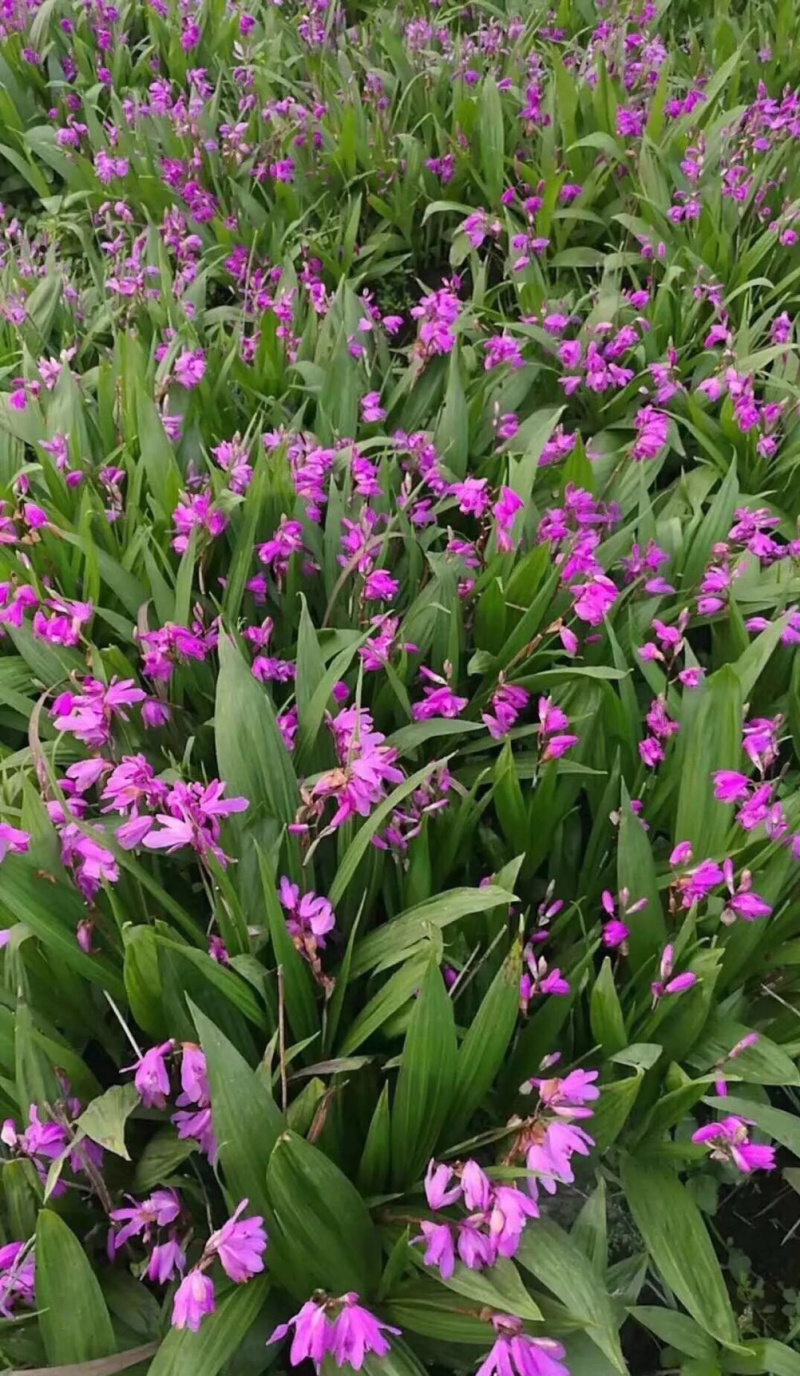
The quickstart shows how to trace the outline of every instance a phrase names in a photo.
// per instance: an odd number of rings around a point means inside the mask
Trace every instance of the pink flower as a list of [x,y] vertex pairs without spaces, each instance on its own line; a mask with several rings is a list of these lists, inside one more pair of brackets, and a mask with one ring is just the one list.
[[425,695],[424,700],[412,705],[412,716],[414,720],[427,720],[435,717],[454,718],[460,715],[468,704],[468,699],[455,695],[446,680],[422,666],[420,673],[430,680],[433,686],[425,686],[423,691]]
[[447,1280],[454,1274],[456,1257],[452,1228],[446,1223],[437,1224],[423,1219],[420,1224],[422,1231],[420,1237],[414,1241],[424,1241],[426,1245],[423,1258],[425,1265],[438,1268],[443,1279]]
[[494,1314],[490,1321],[499,1335],[490,1351],[478,1369],[476,1376],[571,1376],[561,1359],[566,1355],[563,1346],[551,1339],[531,1337],[524,1333],[522,1321],[514,1317]]
[[378,1319],[358,1303],[358,1295],[352,1291],[336,1299],[309,1300],[292,1319],[276,1328],[269,1341],[274,1342],[286,1336],[291,1327],[295,1332],[290,1353],[290,1364],[298,1365],[305,1360],[312,1359],[318,1371],[325,1354],[331,1354],[337,1367],[347,1365],[359,1371],[368,1352],[380,1357],[385,1356],[390,1346],[383,1332],[399,1335],[400,1331]]
[[285,876],[280,879],[279,890],[279,901],[288,915],[286,921],[287,928],[293,937],[303,942],[313,939],[315,946],[325,949],[325,936],[335,927],[335,917],[331,904],[327,898],[309,893],[300,896],[299,886],[292,883]]
[[491,704],[492,711],[482,713],[482,719],[494,739],[500,739],[507,734],[529,702],[530,696],[527,690],[518,686],[501,683],[492,697]]
[[432,1158],[427,1169],[424,1184],[426,1198],[431,1209],[437,1210],[453,1203],[461,1196],[461,1184],[457,1181],[452,1187],[450,1183],[454,1173],[451,1167],[444,1164],[438,1164]]
[[31,835],[24,830],[18,829],[7,823],[0,822],[0,864],[8,853],[17,854],[26,853],[29,849],[31,841]]
[[498,552],[510,552],[517,546],[512,534],[516,516],[524,504],[521,498],[510,488],[503,486],[500,490],[500,495],[492,508]]
[[558,1183],[574,1183],[574,1175],[571,1165],[571,1158],[574,1153],[587,1157],[595,1142],[585,1130],[573,1124],[557,1120],[548,1124],[543,1141],[530,1145],[526,1154],[527,1169],[536,1173],[537,1180],[528,1182],[528,1188],[539,1182],[549,1194],[555,1193]]
[[743,1173],[748,1174],[757,1169],[770,1170],[775,1168],[775,1150],[773,1146],[754,1144],[749,1141],[748,1130],[752,1121],[731,1115],[717,1123],[706,1124],[691,1135],[694,1143],[712,1143],[711,1156],[718,1160],[731,1161]]
[[751,788],[751,782],[746,776],[737,771],[727,770],[720,770],[713,774],[715,798],[719,801],[730,803],[739,801],[747,796]]
[[230,1279],[237,1283],[243,1283],[264,1270],[263,1256],[267,1245],[267,1236],[260,1216],[240,1220],[240,1216],[248,1205],[248,1200],[242,1200],[231,1218],[209,1238],[205,1251],[205,1257],[217,1255],[224,1270]]
[[381,406],[380,392],[374,391],[367,393],[361,400],[361,404],[362,418],[365,423],[372,423],[381,421],[385,419],[387,414],[386,410]]
[[182,1047],[181,1068],[181,1084],[182,1088],[181,1107],[192,1103],[204,1107],[210,1103],[208,1086],[205,1055],[199,1046],[192,1043],[184,1043]]
[[174,1044],[171,1040],[152,1048],[143,1055],[137,1065],[133,1082],[145,1107],[164,1109],[170,1092],[170,1080],[165,1058],[172,1051]]
[[180,1329],[187,1328],[195,1332],[199,1330],[203,1318],[215,1310],[215,1299],[214,1284],[210,1278],[195,1267],[184,1279],[175,1294],[171,1321],[173,1326]]
[[186,1258],[182,1247],[174,1237],[153,1247],[149,1260],[147,1270],[148,1279],[158,1284],[168,1284],[174,1277],[176,1272],[182,1274],[186,1264]]
[[206,362],[204,353],[202,349],[194,351],[185,350],[176,358],[173,368],[175,378],[181,385],[190,390],[199,385],[206,373]]

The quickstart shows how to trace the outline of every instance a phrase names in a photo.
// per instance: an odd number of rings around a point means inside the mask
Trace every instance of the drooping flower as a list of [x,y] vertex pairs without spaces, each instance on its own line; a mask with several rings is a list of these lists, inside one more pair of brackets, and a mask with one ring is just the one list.
[[383,1332],[399,1336],[400,1330],[378,1319],[358,1303],[359,1296],[353,1291],[335,1299],[310,1299],[293,1318],[276,1328],[269,1341],[274,1342],[284,1338],[293,1327],[294,1336],[290,1352],[290,1362],[293,1366],[309,1359],[313,1361],[318,1371],[325,1355],[330,1354],[337,1366],[348,1366],[360,1371],[366,1354],[373,1353],[379,1357],[385,1356],[391,1347]]
[[748,1128],[753,1125],[751,1120],[732,1115],[718,1122],[706,1124],[693,1133],[692,1142],[711,1144],[711,1156],[718,1160],[732,1162],[741,1172],[748,1174],[757,1169],[772,1170],[776,1166],[774,1146],[750,1143]]
[[137,1064],[134,1079],[134,1084],[145,1107],[163,1109],[170,1092],[170,1080],[165,1058],[172,1052],[174,1043],[169,1040],[161,1044],[149,1049],[141,1058]]
[[236,1283],[243,1283],[264,1270],[263,1256],[267,1246],[267,1236],[260,1215],[241,1220],[240,1216],[248,1206],[248,1199],[240,1202],[231,1218],[217,1231],[213,1233],[207,1242],[204,1255],[206,1259],[216,1255],[229,1278]]
[[180,1329],[187,1328],[194,1332],[198,1331],[204,1317],[215,1310],[215,1291],[213,1281],[201,1270],[195,1268],[188,1273],[179,1286],[174,1298],[171,1323],[173,1327]]
[[490,1321],[498,1335],[492,1348],[478,1369],[476,1376],[570,1376],[567,1366],[560,1360],[566,1356],[564,1347],[552,1339],[531,1337],[523,1332],[523,1325],[520,1319],[507,1315],[493,1314]]

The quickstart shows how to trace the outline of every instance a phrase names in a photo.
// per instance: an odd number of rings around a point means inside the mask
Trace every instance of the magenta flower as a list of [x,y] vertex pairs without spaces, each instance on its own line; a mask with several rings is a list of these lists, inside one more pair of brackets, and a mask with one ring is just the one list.
[[30,1307],[35,1303],[35,1255],[28,1247],[28,1243],[23,1241],[13,1241],[0,1247],[0,1316],[8,1320],[13,1317],[14,1306],[18,1303]]
[[278,894],[280,903],[288,915],[286,921],[287,929],[294,938],[305,944],[310,938],[316,947],[325,949],[325,937],[335,927],[335,915],[328,899],[311,893],[300,895],[299,887],[285,876],[280,879]]
[[7,823],[0,823],[0,864],[8,853],[17,854],[22,854],[28,851],[32,839],[30,834],[23,830],[14,827]]
[[196,1333],[199,1329],[203,1318],[215,1310],[215,1293],[213,1281],[196,1267],[184,1278],[175,1294],[171,1321],[173,1326],[180,1329],[187,1328]]
[[176,1220],[180,1212],[180,1200],[173,1189],[159,1189],[140,1204],[134,1201],[128,1206],[114,1210],[108,1215],[113,1223],[123,1225],[117,1230],[113,1230],[111,1236],[113,1249],[116,1253],[130,1238],[142,1236],[148,1243],[155,1227],[167,1227]]
[[698,981],[697,975],[692,972],[685,972],[673,977],[672,973],[674,962],[674,947],[669,943],[664,949],[660,958],[659,979],[651,984],[654,1006],[665,996],[676,995],[686,991],[694,986]]
[[424,1241],[425,1247],[423,1258],[425,1265],[437,1268],[443,1279],[447,1280],[454,1274],[456,1258],[453,1230],[448,1223],[436,1223],[423,1219],[420,1224],[422,1231],[420,1236],[413,1241]]
[[563,1346],[551,1339],[531,1337],[524,1333],[522,1321],[512,1316],[494,1314],[490,1321],[499,1335],[490,1351],[478,1369],[476,1376],[570,1376],[569,1370],[561,1360],[566,1354]]
[[455,1185],[450,1184],[454,1174],[453,1169],[445,1164],[439,1164],[432,1158],[428,1166],[424,1182],[425,1194],[430,1208],[437,1210],[445,1207],[457,1201],[461,1195],[461,1183],[457,1179]]
[[751,781],[744,775],[737,771],[721,770],[713,774],[715,798],[725,803],[731,803],[739,801],[748,796],[751,788]]
[[533,1086],[537,1087],[542,1104],[558,1116],[569,1119],[591,1117],[593,1110],[585,1108],[586,1103],[596,1102],[600,1095],[600,1091],[596,1084],[598,1077],[598,1070],[586,1071],[579,1068],[570,1072],[566,1077],[546,1079],[536,1078],[532,1079],[523,1087],[526,1093]]
[[752,1125],[752,1121],[735,1116],[730,1116],[717,1123],[710,1123],[698,1129],[691,1137],[694,1143],[710,1143],[712,1148],[711,1154],[714,1159],[733,1162],[741,1172],[748,1174],[757,1169],[772,1170],[776,1166],[774,1146],[750,1143],[747,1128]]
[[468,703],[468,699],[457,696],[452,690],[446,680],[424,666],[420,667],[420,674],[430,680],[430,686],[424,686],[424,700],[412,705],[412,717],[416,720],[427,720],[435,717],[454,718],[460,715]]
[[290,1352],[290,1363],[295,1366],[308,1359],[312,1360],[318,1371],[325,1355],[331,1354],[337,1367],[348,1365],[360,1371],[367,1353],[373,1353],[379,1357],[386,1355],[390,1347],[383,1331],[397,1335],[401,1331],[378,1319],[358,1303],[358,1295],[352,1291],[336,1299],[309,1300],[292,1319],[276,1328],[269,1341],[273,1342],[282,1339],[293,1326],[295,1333]]
[[170,1092],[170,1080],[165,1058],[173,1051],[174,1043],[169,1040],[145,1052],[135,1069],[134,1084],[145,1107],[164,1109]]
[[183,1249],[175,1237],[153,1247],[148,1263],[147,1272],[148,1279],[158,1284],[168,1284],[174,1277],[176,1273],[182,1274],[185,1269],[186,1259]]
[[182,1047],[181,1066],[181,1079],[182,1095],[178,1103],[207,1106],[210,1101],[207,1077],[206,1058],[200,1047],[192,1043],[184,1043]]
[[195,350],[185,350],[176,358],[173,368],[175,378],[182,386],[190,390],[198,386],[206,373],[206,362],[203,349]]
[[502,739],[511,730],[519,715],[527,706],[531,696],[527,690],[516,685],[500,683],[491,700],[491,712],[482,712],[482,719],[494,739]]
[[249,1204],[247,1199],[240,1202],[231,1218],[209,1238],[204,1255],[206,1259],[216,1255],[229,1278],[236,1283],[243,1283],[264,1270],[263,1255],[267,1246],[267,1236],[260,1216],[240,1220],[240,1216]]
[[574,1175],[571,1165],[572,1154],[588,1156],[595,1140],[583,1129],[573,1124],[558,1120],[548,1123],[543,1139],[527,1147],[526,1162],[528,1170],[535,1173],[536,1179],[526,1182],[535,1194],[536,1185],[541,1184],[548,1193],[555,1194],[558,1183],[574,1183]]
[[516,515],[524,504],[521,498],[510,487],[504,486],[500,488],[500,494],[492,508],[498,552],[512,552],[516,547],[516,541],[513,536],[513,531]]

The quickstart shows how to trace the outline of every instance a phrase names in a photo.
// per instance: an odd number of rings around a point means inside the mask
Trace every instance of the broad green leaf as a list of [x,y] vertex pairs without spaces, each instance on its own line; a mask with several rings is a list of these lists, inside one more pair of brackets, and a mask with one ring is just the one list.
[[[364,1297],[373,1292],[380,1278],[380,1243],[361,1195],[336,1165],[322,1152],[292,1132],[285,1132],[278,1138],[269,1161],[267,1184],[271,1213],[270,1246],[279,1255],[272,1260],[274,1274],[291,1289],[306,1287],[297,1297],[305,1299],[316,1286],[338,1294],[352,1289]],[[282,1257],[290,1263],[286,1275],[279,1262]]]
[[431,1156],[451,1106],[456,1082],[456,1041],[453,1007],[437,964],[431,960],[424,978],[411,1016],[403,1050],[392,1112],[392,1176],[396,1189],[406,1185],[421,1173]]
[[405,953],[419,942],[432,927],[441,929],[470,915],[490,911],[494,908],[507,907],[515,901],[515,894],[496,884],[482,887],[452,889],[418,904],[364,937],[356,946],[351,967],[351,979],[379,965],[386,966],[403,958]]
[[489,74],[484,80],[480,100],[480,132],[481,168],[489,194],[489,204],[495,206],[499,204],[504,182],[504,134],[501,95],[494,77]]
[[113,1086],[102,1095],[91,1102],[77,1120],[77,1126],[93,1141],[105,1149],[127,1160],[131,1160],[125,1144],[125,1125],[128,1118],[140,1102],[139,1095],[133,1083]]
[[610,958],[606,956],[591,991],[590,1002],[590,1020],[592,1033],[605,1055],[610,1055],[623,1049],[627,1041],[623,1013],[614,979],[613,967]]
[[262,1209],[265,1200],[265,1178],[271,1152],[283,1127],[283,1119],[264,1082],[251,1068],[236,1049],[200,1010],[192,1006],[192,1014],[207,1062],[213,1123],[228,1192],[234,1206],[246,1197],[254,1210]]
[[[293,821],[300,801],[300,797],[290,755],[284,745],[273,708],[265,691],[253,676],[234,642],[224,633],[219,640],[219,668],[215,710],[215,740],[220,776],[226,781],[228,797],[246,796],[254,814],[262,812],[282,824]],[[250,820],[244,813],[245,824]]]
[[384,1084],[371,1120],[358,1169],[357,1181],[359,1189],[365,1196],[377,1194],[385,1188],[389,1172],[391,1157],[391,1120],[389,1106],[389,1085]]
[[730,822],[731,807],[716,800],[714,796],[713,775],[715,771],[738,768],[741,756],[742,692],[739,677],[730,665],[718,670],[698,691],[703,695],[688,731],[683,759],[674,833],[675,841],[690,841],[696,856],[705,857],[722,851]]
[[80,1363],[114,1354],[117,1346],[107,1308],[94,1271],[78,1240],[65,1222],[47,1207],[39,1215],[36,1233],[36,1304],[40,1311],[39,1326],[47,1358],[53,1364]]
[[702,1216],[691,1196],[672,1171],[651,1160],[628,1157],[622,1163],[622,1183],[629,1206],[655,1266],[666,1283],[700,1326],[711,1336],[723,1343],[738,1343],[738,1331],[722,1273]]
[[800,1376],[800,1353],[787,1345],[774,1339],[758,1339],[748,1342],[748,1353],[724,1353],[721,1364],[723,1371],[733,1373],[737,1376],[761,1376],[761,1373],[769,1373],[769,1376]]
[[608,1236],[605,1179],[600,1176],[596,1187],[588,1197],[570,1231],[570,1237],[587,1257],[593,1269],[601,1278],[605,1277],[608,1260]]
[[627,888],[632,904],[646,897],[646,906],[627,921],[630,933],[628,941],[632,969],[636,972],[654,959],[666,943],[666,929],[648,834],[631,808],[629,795],[624,780],[621,785],[620,819],[617,874],[619,892]]
[[517,1262],[535,1276],[568,1310],[572,1318],[578,1322],[619,1372],[626,1373],[627,1369],[619,1344],[618,1325],[606,1287],[577,1243],[552,1220],[544,1216],[524,1231],[516,1257]]
[[115,1376],[119,1372],[148,1361],[158,1349],[157,1342],[150,1342],[109,1357],[87,1362],[71,1363],[63,1365],[34,1368],[25,1367],[25,1376]]
[[632,1317],[665,1343],[675,1348],[686,1355],[700,1359],[714,1357],[717,1350],[716,1344],[694,1320],[678,1310],[652,1306],[635,1306],[628,1311]]
[[522,966],[521,941],[516,941],[487,991],[458,1051],[452,1109],[447,1125],[448,1140],[457,1141],[472,1115],[483,1103],[505,1058],[517,1021],[519,1006],[519,989]]

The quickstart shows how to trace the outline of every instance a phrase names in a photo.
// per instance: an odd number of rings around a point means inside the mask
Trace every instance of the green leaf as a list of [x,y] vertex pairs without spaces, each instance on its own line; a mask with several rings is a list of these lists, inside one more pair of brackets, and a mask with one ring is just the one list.
[[439,1278],[440,1282],[448,1289],[481,1305],[488,1305],[497,1310],[534,1322],[542,1321],[542,1312],[525,1288],[515,1264],[504,1258],[500,1258],[489,1270],[482,1272],[471,1270],[458,1261],[453,1275],[448,1279]]
[[577,1243],[551,1219],[542,1217],[523,1233],[515,1259],[552,1292],[587,1333],[619,1372],[626,1373],[627,1369],[619,1344],[618,1326],[606,1287]]
[[734,1373],[738,1376],[761,1376],[761,1373],[768,1373],[772,1376],[800,1376],[800,1353],[783,1343],[773,1339],[758,1339],[748,1343],[748,1353],[725,1353],[722,1357],[722,1371]]
[[178,1138],[174,1129],[169,1128],[155,1134],[141,1152],[137,1161],[132,1190],[137,1194],[148,1194],[158,1185],[168,1182],[175,1170],[197,1149],[194,1140]]
[[494,77],[490,75],[484,79],[480,100],[480,135],[481,169],[487,187],[490,205],[499,205],[504,183],[504,134],[502,105],[500,93]]
[[628,923],[630,931],[628,942],[632,970],[637,971],[656,957],[666,943],[666,929],[653,859],[647,832],[631,807],[629,795],[624,780],[621,784],[621,796],[618,859],[618,889],[628,888],[632,903],[646,897],[646,907],[632,916]]
[[355,948],[351,970],[352,979],[379,965],[383,968],[404,958],[405,954],[422,940],[430,928],[441,929],[468,916],[501,907],[507,907],[515,901],[515,895],[500,885],[488,885],[484,887],[453,889],[414,906],[363,938]]
[[716,1344],[693,1319],[677,1310],[664,1307],[635,1306],[628,1310],[632,1317],[665,1343],[675,1348],[680,1352],[699,1359],[715,1357],[717,1349]]
[[85,914],[85,906],[76,889],[63,882],[56,888],[31,870],[22,857],[8,854],[3,862],[2,885],[0,889],[0,914],[7,919],[2,925],[7,926],[16,921],[25,922],[51,954],[54,962],[62,961],[69,968],[105,989],[116,999],[125,999],[122,981],[108,958],[103,955],[86,955],[75,940],[75,930]]
[[105,1149],[129,1161],[130,1157],[125,1145],[125,1124],[129,1116],[139,1104],[139,1094],[132,1082],[124,1085],[115,1085],[90,1103],[77,1120],[77,1126],[93,1141]]
[[738,1342],[738,1331],[722,1273],[700,1211],[688,1191],[673,1172],[653,1160],[626,1157],[622,1166],[622,1183],[628,1203],[654,1264],[666,1283],[695,1320],[709,1335],[726,1344]]
[[605,956],[600,972],[591,990],[590,1003],[590,1019],[592,1034],[606,1056],[610,1055],[623,1049],[627,1042],[623,1013],[614,979],[613,968],[610,957]]
[[256,1321],[266,1301],[269,1290],[269,1280],[261,1274],[243,1285],[238,1285],[221,1299],[214,1313],[205,1318],[198,1332],[173,1328],[167,1335],[149,1369],[148,1376],[217,1376],[231,1359]]
[[741,756],[742,693],[740,681],[733,667],[726,665],[716,673],[698,690],[703,696],[687,732],[688,736],[683,761],[674,836],[677,841],[690,841],[696,856],[710,856],[722,851],[730,822],[731,807],[714,799],[713,773],[718,770],[738,768]]
[[464,1037],[457,1056],[452,1112],[447,1125],[447,1139],[456,1142],[472,1115],[483,1103],[506,1056],[517,1021],[519,1006],[519,987],[522,968],[522,943],[517,939],[497,973]]
[[380,1279],[380,1242],[362,1198],[350,1181],[325,1154],[292,1132],[285,1132],[278,1138],[269,1162],[266,1185],[271,1207],[270,1246],[273,1272],[298,1298],[307,1299],[312,1290],[318,1287],[337,1293],[353,1290],[365,1297],[373,1293]]
[[601,1278],[605,1278],[608,1259],[606,1192],[605,1179],[600,1176],[596,1187],[588,1197],[571,1229],[570,1236],[589,1261],[593,1269]]
[[250,1067],[233,1045],[199,1009],[190,1005],[202,1049],[206,1055],[214,1129],[229,1195],[234,1206],[247,1197],[252,1209],[262,1209],[266,1199],[265,1190],[266,1171],[272,1150],[283,1127],[283,1119],[264,1082]]
[[392,1177],[396,1188],[407,1185],[421,1173],[430,1158],[451,1105],[456,1081],[456,1041],[453,1007],[437,964],[431,960],[412,1013],[404,1046],[392,1112]]
[[287,928],[285,915],[279,901],[273,873],[271,873],[268,861],[261,848],[256,846],[264,901],[276,964],[281,968],[288,1019],[295,1038],[300,1042],[319,1035],[320,1026],[310,969],[296,948]]
[[108,1356],[116,1351],[116,1342],[108,1311],[97,1278],[78,1240],[64,1221],[46,1207],[39,1215],[36,1234],[36,1304],[40,1311],[39,1326],[48,1361],[52,1363],[81,1363]]
[[365,1196],[376,1195],[384,1189],[388,1178],[391,1156],[391,1120],[389,1106],[389,1085],[384,1084],[373,1114],[358,1169],[357,1180],[359,1189]]
[[293,820],[300,802],[300,797],[290,755],[284,744],[273,708],[266,693],[253,676],[232,639],[224,634],[219,639],[219,670],[215,708],[215,741],[220,777],[226,781],[228,796],[247,796],[254,814],[261,810],[282,824]]

